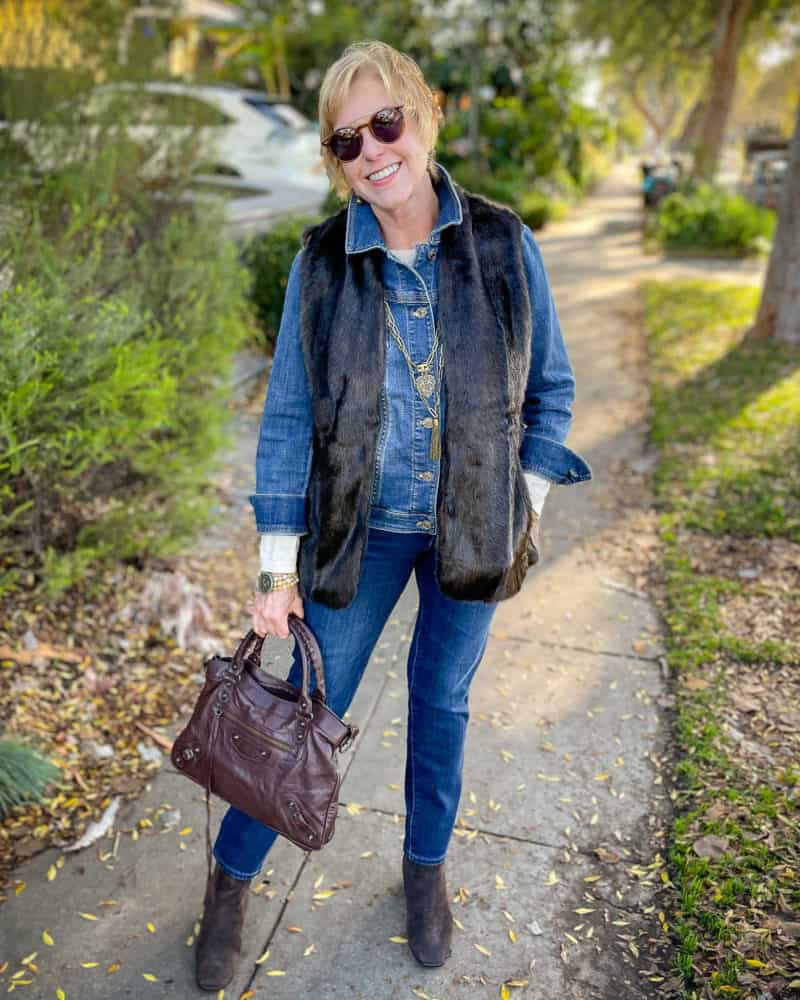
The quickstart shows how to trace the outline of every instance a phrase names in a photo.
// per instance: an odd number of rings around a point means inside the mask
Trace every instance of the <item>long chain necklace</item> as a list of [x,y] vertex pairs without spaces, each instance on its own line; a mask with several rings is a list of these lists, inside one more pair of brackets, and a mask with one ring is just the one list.
[[[441,383],[444,363],[443,346],[440,342],[440,325],[436,326],[431,352],[424,362],[414,363],[401,336],[388,302],[384,300],[388,328],[406,362],[414,386],[421,400],[432,418],[432,432],[430,448],[430,459],[438,460],[441,454],[440,437],[440,411]],[[437,378],[430,372],[435,362],[437,366]],[[427,400],[435,391],[435,400],[433,406]]]

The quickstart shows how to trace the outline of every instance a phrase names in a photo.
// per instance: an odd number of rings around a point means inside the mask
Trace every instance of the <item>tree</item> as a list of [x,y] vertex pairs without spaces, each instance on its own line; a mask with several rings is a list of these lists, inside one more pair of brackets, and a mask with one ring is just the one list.
[[693,171],[696,177],[712,180],[714,176],[736,90],[739,55],[745,36],[748,19],[753,7],[753,0],[720,0],[711,48],[711,65],[708,91],[709,97],[697,143]]
[[[585,36],[608,46],[606,60],[612,64],[632,92],[671,65],[703,84],[699,94],[696,89],[691,101],[696,105],[687,114],[684,135],[698,138],[694,144],[696,177],[712,178],[715,173],[736,89],[740,55],[746,46],[759,46],[774,38],[786,23],[797,18],[797,0],[668,0],[656,5],[634,0],[617,0],[611,7],[603,0],[575,0],[575,22]],[[669,111],[668,106],[653,118],[664,119]],[[696,102],[699,98],[704,102],[698,109]]]
[[800,104],[798,104],[796,123],[789,151],[789,163],[779,205],[777,226],[758,312],[751,336],[772,338],[800,345]]

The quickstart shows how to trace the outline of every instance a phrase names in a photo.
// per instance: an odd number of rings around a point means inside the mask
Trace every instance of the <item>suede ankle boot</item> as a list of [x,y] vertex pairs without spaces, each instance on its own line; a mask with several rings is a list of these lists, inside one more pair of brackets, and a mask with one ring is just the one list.
[[198,986],[203,990],[217,991],[227,986],[234,976],[241,951],[242,928],[248,901],[251,880],[240,880],[232,877],[216,864],[212,875],[207,884],[202,922],[196,948],[196,977]]
[[443,965],[451,953],[452,930],[453,924],[447,893],[443,863],[436,865],[417,864],[403,855],[403,880],[406,900],[407,922],[407,936],[410,949],[416,960],[425,967],[437,967]]

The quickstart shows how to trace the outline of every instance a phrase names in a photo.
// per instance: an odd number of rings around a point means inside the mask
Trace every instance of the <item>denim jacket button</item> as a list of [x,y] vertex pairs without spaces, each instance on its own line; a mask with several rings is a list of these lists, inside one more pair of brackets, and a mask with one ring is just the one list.
[[424,481],[429,481],[433,479],[433,473],[430,471],[425,471],[418,473],[418,478]]
[[431,521],[427,520],[421,520],[416,522],[416,526],[423,529],[431,529],[432,525]]
[[427,252],[427,259],[430,261],[434,261],[437,255],[437,251],[434,247]]
[[412,315],[417,318],[423,318],[427,313],[427,308],[423,306],[414,309]]

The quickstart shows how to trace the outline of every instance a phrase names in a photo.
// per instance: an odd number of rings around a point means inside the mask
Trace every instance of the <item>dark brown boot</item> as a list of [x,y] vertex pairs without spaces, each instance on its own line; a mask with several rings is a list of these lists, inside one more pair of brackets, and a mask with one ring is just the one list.
[[204,990],[217,991],[227,986],[234,976],[241,951],[242,928],[249,895],[250,880],[241,880],[233,878],[216,865],[206,888],[203,917],[196,949],[196,977],[199,987]]
[[453,922],[448,900],[443,863],[436,865],[416,864],[403,855],[403,880],[406,900],[407,922],[407,935],[410,949],[418,962],[425,967],[437,967],[443,965],[451,953],[451,943]]

